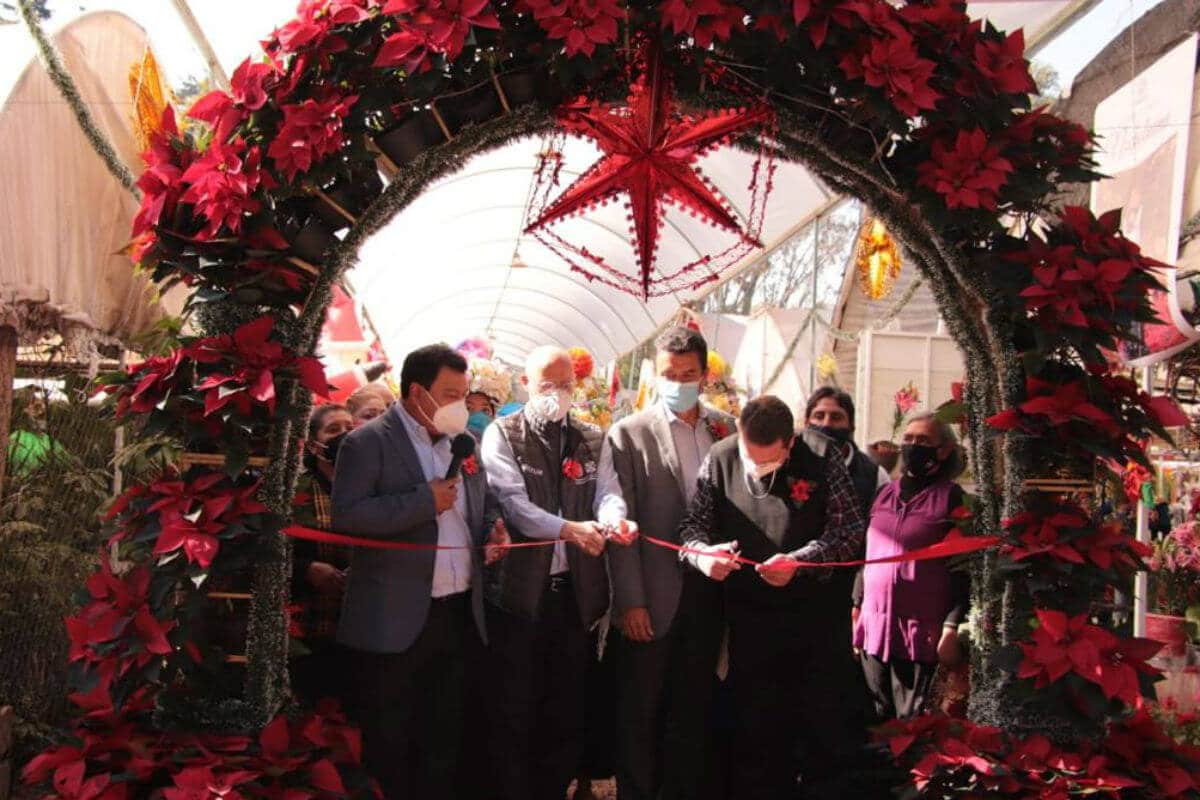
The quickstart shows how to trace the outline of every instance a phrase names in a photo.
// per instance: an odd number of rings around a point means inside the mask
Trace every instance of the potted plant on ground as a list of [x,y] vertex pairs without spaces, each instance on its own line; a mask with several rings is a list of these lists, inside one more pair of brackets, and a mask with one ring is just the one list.
[[1200,602],[1200,523],[1193,519],[1176,526],[1166,535],[1155,542],[1150,562],[1150,598],[1152,611],[1147,614],[1147,637],[1164,643],[1163,656],[1178,657],[1185,655],[1188,636],[1188,625],[1189,609]]

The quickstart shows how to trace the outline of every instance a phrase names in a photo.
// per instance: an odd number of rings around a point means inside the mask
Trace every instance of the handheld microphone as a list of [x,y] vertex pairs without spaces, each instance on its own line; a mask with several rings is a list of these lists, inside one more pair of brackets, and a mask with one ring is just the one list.
[[468,433],[460,433],[451,440],[452,459],[445,476],[447,480],[454,478],[460,473],[463,461],[474,454],[476,447],[474,437]]

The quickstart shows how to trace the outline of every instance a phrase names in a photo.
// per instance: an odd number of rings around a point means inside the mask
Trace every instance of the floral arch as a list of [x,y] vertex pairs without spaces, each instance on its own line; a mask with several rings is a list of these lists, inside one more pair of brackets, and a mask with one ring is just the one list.
[[[106,565],[89,583],[89,603],[69,624],[85,748],[50,750],[30,767],[29,780],[48,780],[69,766],[71,777],[109,786],[163,767],[113,741],[112,730],[186,728],[197,743],[211,731],[263,731],[237,753],[257,766],[292,753],[296,784],[352,795],[353,736],[324,719],[289,722],[286,668],[289,549],[285,536],[305,416],[324,379],[312,354],[333,283],[353,264],[358,247],[435,179],[461,168],[467,158],[518,137],[553,130],[570,98],[622,104],[644,42],[651,42],[686,112],[754,106],[770,121],[733,144],[806,164],[830,186],[868,202],[911,251],[968,363],[965,402],[981,499],[970,527],[1005,537],[975,568],[976,641],[969,723],[930,718],[896,733],[892,749],[920,786],[948,794],[989,789],[999,796],[1060,796],[1110,788],[1138,797],[1181,796],[1200,787],[1200,762],[1168,740],[1138,708],[1154,671],[1144,663],[1155,649],[1093,625],[1090,616],[1107,588],[1129,577],[1138,564],[1139,546],[1117,530],[1093,525],[1086,510],[1062,490],[1089,482],[1099,461],[1146,461],[1139,442],[1171,420],[1169,403],[1143,394],[1106,357],[1148,317],[1153,264],[1119,233],[1119,216],[1054,205],[1059,185],[1095,180],[1090,132],[1028,104],[1033,89],[1021,37],[970,19],[954,0],[635,1],[589,0],[303,0],[297,16],[265,43],[268,59],[239,66],[229,92],[211,92],[189,111],[193,125],[182,131],[169,110],[138,185],[144,194],[134,233],[140,262],[162,283],[184,282],[204,334],[109,379],[124,415],[139,417],[150,444],[178,453],[175,466],[127,491],[111,511],[121,558],[136,566],[116,577]],[[232,692],[220,651],[196,646],[214,582],[245,575],[251,590],[244,687]],[[256,767],[247,782],[267,795],[286,780]],[[313,223],[322,218],[350,228],[340,240]]]

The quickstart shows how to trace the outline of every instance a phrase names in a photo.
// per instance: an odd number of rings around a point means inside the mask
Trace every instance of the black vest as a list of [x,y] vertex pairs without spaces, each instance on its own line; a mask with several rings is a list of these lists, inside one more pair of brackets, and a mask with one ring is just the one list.
[[[601,436],[599,428],[572,420],[564,431],[555,425],[544,438],[535,431],[525,411],[499,419],[495,423],[510,446],[521,471],[529,500],[542,509],[568,520],[579,521],[592,519]],[[511,549],[502,560],[485,571],[485,595],[489,601],[508,612],[532,620],[537,620],[552,561],[554,548],[547,546]],[[608,586],[603,557],[589,557],[574,545],[565,545],[575,595],[583,624],[589,626],[603,615],[608,606]],[[507,519],[506,524],[514,542],[532,541]],[[577,479],[563,475],[567,458],[577,463],[581,474]]]
[[854,487],[855,493],[859,500],[864,519],[869,519],[872,506],[878,490],[878,479],[880,468],[871,458],[860,450],[856,449],[849,465],[849,470]]
[[[713,446],[710,452],[716,481],[714,541],[737,541],[743,556],[761,562],[778,553],[790,552],[821,536],[825,527],[827,492],[824,458],[817,455],[798,437],[787,462],[774,477],[761,484],[755,483],[752,495],[740,457],[736,437],[731,437]],[[744,566],[726,579],[726,594],[731,618],[739,614],[771,609],[811,609],[813,603],[827,604],[830,586],[812,575],[798,574],[786,587],[771,587],[750,567]],[[800,479],[811,484],[810,497],[801,503],[792,498],[793,487]],[[775,534],[782,541],[777,546],[767,532]]]

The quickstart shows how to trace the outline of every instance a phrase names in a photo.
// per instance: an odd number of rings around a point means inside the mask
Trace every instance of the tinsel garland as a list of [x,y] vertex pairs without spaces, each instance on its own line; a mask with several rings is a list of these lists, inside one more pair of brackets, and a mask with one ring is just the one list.
[[[284,341],[299,353],[314,351],[335,284],[356,263],[359,247],[412,202],[434,180],[461,170],[471,158],[519,137],[547,132],[554,124],[548,111],[528,106],[486,123],[466,127],[453,139],[423,152],[398,173],[382,194],[371,203],[345,237],[324,254],[324,263],[299,314],[284,331]],[[286,619],[282,611],[288,596],[291,572],[291,544],[277,535],[265,543],[263,559],[256,567],[247,636],[246,729],[261,725],[278,711],[288,696]],[[305,422],[311,410],[311,398],[291,386],[279,411],[282,422],[271,439],[270,463],[259,497],[274,511],[289,516],[300,464],[300,448]],[[227,312],[230,316],[220,321],[205,319],[225,331],[241,323],[246,307],[226,309],[224,301],[219,309],[209,309],[209,317]]]
[[136,197],[140,198],[140,192],[136,186],[136,180],[126,164],[120,159],[104,132],[100,130],[65,66],[57,49],[45,33],[30,0],[17,0],[21,15],[36,45],[41,59],[51,80],[71,109],[82,131],[111,174],[129,191]]
[[[865,330],[878,331],[882,330],[901,313],[925,282],[924,278],[918,276],[886,311],[872,322]],[[817,314],[817,322],[823,326],[829,335],[838,340],[852,343],[860,340],[862,331],[846,331],[833,326],[832,322]]]

